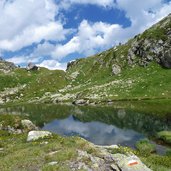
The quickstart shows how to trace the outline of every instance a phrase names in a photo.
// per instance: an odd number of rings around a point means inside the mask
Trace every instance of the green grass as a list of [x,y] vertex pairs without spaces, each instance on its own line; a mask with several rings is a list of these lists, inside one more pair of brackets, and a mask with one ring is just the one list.
[[21,117],[16,115],[13,115],[4,114],[0,115],[0,121],[1,129],[3,129],[9,125],[14,128],[17,129],[18,129],[22,128],[21,121]]
[[149,39],[160,40],[166,41],[167,39],[166,30],[167,29],[158,27],[156,28],[152,28],[146,31],[142,34],[141,38],[145,38]]
[[151,63],[148,67],[145,68],[137,66],[133,67],[134,68],[129,67],[125,68],[120,75],[115,76],[111,75],[111,71],[110,67],[100,70],[98,64],[94,70],[94,72],[87,69],[93,67],[88,64],[92,64],[89,58],[81,64],[81,63],[74,69],[73,67],[71,72],[80,71],[86,73],[84,76],[80,73],[73,83],[72,85],[73,87],[81,84],[84,85],[72,90],[73,89],[69,89],[66,93],[75,93],[79,92],[79,98],[85,98],[90,99],[89,97],[93,94],[98,94],[96,95],[103,94],[95,100],[109,100],[107,99],[114,100],[130,100],[157,99],[164,99],[171,98],[171,80],[170,73],[171,75],[171,70],[167,69],[164,69],[155,63]]
[[166,143],[171,145],[171,131],[162,131],[157,133],[157,138],[165,142]]
[[16,96],[20,97],[21,101],[27,101],[35,97],[41,97],[47,92],[55,92],[59,89],[63,88],[67,83],[66,79],[65,78],[65,72],[63,71],[58,70],[52,71],[45,68],[41,68],[37,71],[33,71],[29,72],[24,69],[17,68],[14,71],[7,74],[1,73],[0,76],[0,80],[2,80],[0,83],[0,91],[4,91],[7,88],[15,88],[20,87],[17,92],[13,95],[11,95],[7,94],[4,98],[9,97],[12,99],[16,99]]
[[150,143],[149,140],[144,139],[139,141],[138,141],[135,146],[136,146],[136,147],[140,153],[151,154],[149,153],[154,153],[156,151],[155,146],[155,145]]

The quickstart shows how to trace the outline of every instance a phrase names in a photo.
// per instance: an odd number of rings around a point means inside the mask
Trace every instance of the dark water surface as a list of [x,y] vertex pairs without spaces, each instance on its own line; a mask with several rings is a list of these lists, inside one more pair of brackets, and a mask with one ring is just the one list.
[[[20,114],[25,115],[37,125],[44,130],[48,130],[61,135],[68,136],[79,136],[84,138],[96,144],[101,145],[107,145],[118,144],[126,146],[134,147],[136,142],[141,139],[148,138],[155,135],[158,131],[167,130],[171,130],[171,113],[169,113],[170,108],[164,113],[159,111],[157,114],[156,111],[152,112],[151,109],[146,108],[143,112],[139,110],[138,111],[139,107],[136,108],[128,107],[125,108],[120,105],[115,106],[99,107],[81,107],[69,105],[44,105],[46,104],[38,105],[24,105],[9,107],[0,107],[0,114],[8,113],[11,114]],[[158,146],[159,150],[162,151],[164,147]]]

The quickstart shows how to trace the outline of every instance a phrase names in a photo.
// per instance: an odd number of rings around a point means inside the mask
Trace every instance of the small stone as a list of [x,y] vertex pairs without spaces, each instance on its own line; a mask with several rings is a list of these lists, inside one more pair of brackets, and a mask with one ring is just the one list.
[[86,104],[87,101],[83,99],[79,99],[81,100],[77,100],[73,102],[73,104],[78,105],[82,105]]
[[50,165],[52,166],[58,164],[58,162],[57,161],[53,161],[47,164]]
[[4,150],[4,148],[0,148],[0,152]]
[[95,147],[107,149],[111,149],[115,148],[115,149],[120,147],[117,145],[113,145],[105,146],[95,145]]
[[42,145],[47,145],[49,143],[46,141],[44,142],[39,143]]
[[28,134],[27,141],[29,142],[30,141],[34,141],[39,139],[42,138],[48,137],[52,135],[52,133],[48,131],[30,131]]

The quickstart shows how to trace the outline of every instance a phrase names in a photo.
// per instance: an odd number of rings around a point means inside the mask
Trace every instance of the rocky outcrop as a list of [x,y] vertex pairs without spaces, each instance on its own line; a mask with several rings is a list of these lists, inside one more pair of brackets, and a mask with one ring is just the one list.
[[[145,39],[138,41],[138,39],[136,39],[132,45],[128,52],[128,56],[127,58],[130,65],[138,63],[139,65],[144,67],[148,65],[151,61],[155,61],[165,68],[171,68],[171,39],[168,40],[164,42],[163,40],[159,40]],[[139,60],[136,60],[137,59]]]
[[14,63],[3,60],[2,56],[1,58],[0,56],[0,71],[4,73],[7,73],[15,69],[16,68],[18,67],[14,64]]
[[139,35],[134,38],[132,44],[131,42],[131,47],[128,51],[128,57],[127,55],[128,64],[132,65],[137,63],[141,66],[145,67],[146,66],[152,61],[159,63],[162,67],[167,68],[171,68],[171,15],[170,15],[164,19],[144,32],[144,33]]
[[[133,154],[122,154],[118,153],[114,154],[109,153],[107,150],[103,149],[98,149],[98,155],[96,156],[92,154],[87,153],[86,151],[78,150],[78,155],[77,160],[74,161],[69,164],[71,169],[74,170],[82,169],[92,171],[134,171],[152,171],[147,166],[143,164],[139,158]],[[83,161],[89,161],[89,165],[85,162]]]

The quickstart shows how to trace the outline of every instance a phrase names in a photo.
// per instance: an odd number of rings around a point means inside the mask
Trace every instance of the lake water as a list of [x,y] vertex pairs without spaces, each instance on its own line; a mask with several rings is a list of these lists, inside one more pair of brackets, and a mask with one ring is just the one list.
[[[159,131],[166,130],[171,130],[171,113],[169,113],[170,108],[166,111],[164,115],[159,112],[152,112],[150,107],[149,109],[144,107],[145,111],[139,110],[141,108],[134,105],[118,105],[103,107],[89,107],[85,106],[81,107],[69,105],[44,105],[23,105],[10,107],[6,107],[0,108],[0,114],[6,113],[13,114],[20,114],[25,115],[43,130],[48,130],[61,135],[66,136],[78,136],[82,137],[91,142],[98,145],[108,145],[119,144],[125,146],[134,147],[136,142],[139,140],[153,136]],[[158,144],[159,151],[162,152],[164,148]]]

